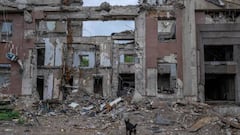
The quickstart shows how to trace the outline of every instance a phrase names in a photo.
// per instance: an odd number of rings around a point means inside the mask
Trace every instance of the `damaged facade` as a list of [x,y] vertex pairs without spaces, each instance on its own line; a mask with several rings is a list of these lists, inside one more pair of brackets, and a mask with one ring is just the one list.
[[[130,93],[137,93],[142,96],[156,96],[165,99],[186,99],[198,101],[230,101],[239,102],[240,98],[239,43],[240,3],[236,0],[144,0],[120,6],[105,2],[95,6],[85,6],[83,0],[66,0],[42,1],[20,0],[13,1],[7,0],[0,0],[1,9],[0,24],[1,31],[0,54],[0,91],[5,94],[23,95],[37,97],[41,100],[54,99],[65,99],[69,92],[76,90],[92,93],[102,96],[121,96]],[[102,24],[112,22],[108,25],[97,25],[98,21]],[[99,30],[94,33],[89,27]],[[118,24],[124,24],[123,28]]]

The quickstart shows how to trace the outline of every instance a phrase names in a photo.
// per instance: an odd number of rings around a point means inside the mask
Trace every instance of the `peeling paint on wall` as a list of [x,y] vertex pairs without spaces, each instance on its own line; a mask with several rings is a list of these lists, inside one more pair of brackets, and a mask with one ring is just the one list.
[[56,40],[57,45],[56,43],[55,54],[55,66],[61,66],[62,65],[62,61],[63,47],[63,43],[59,41],[61,40],[57,39]]
[[45,42],[45,58],[44,65],[47,66],[53,66],[54,64],[54,45],[51,43],[49,38],[45,38],[43,39]]
[[121,54],[120,57],[120,63],[124,63],[124,54]]
[[177,97],[178,97],[182,98],[183,96],[183,83],[181,79],[177,78],[176,89],[177,87],[177,93],[176,91]]
[[50,73],[48,77],[47,78],[47,83],[46,81],[47,85],[45,85],[44,94],[44,100],[48,99],[52,99],[53,89],[53,73]]
[[170,63],[177,63],[177,55],[175,54],[170,54],[169,56],[165,56],[158,61],[161,63],[167,63],[165,62]]
[[60,93],[59,89],[61,84],[61,80],[56,78],[54,78],[54,86],[53,95],[53,99],[58,99],[60,97]]
[[100,55],[100,66],[103,67],[110,67],[111,66],[110,57],[108,53],[102,52]]
[[32,51],[33,50],[29,50],[29,54],[28,59],[24,61],[24,70],[22,80],[22,95],[31,95],[32,93],[33,86],[32,79],[33,79],[31,75],[33,71],[33,68],[31,63]]

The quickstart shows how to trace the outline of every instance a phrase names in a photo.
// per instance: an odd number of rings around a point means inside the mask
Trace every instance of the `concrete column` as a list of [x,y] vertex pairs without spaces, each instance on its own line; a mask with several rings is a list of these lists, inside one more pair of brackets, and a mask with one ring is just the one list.
[[183,93],[185,97],[189,97],[194,98],[195,101],[197,96],[198,91],[197,86],[197,52],[196,37],[195,9],[195,0],[185,0],[185,7],[183,10],[183,56],[183,85],[184,83],[183,89]]
[[158,72],[157,69],[153,68],[148,68],[147,71],[147,95],[150,96],[156,96],[157,94],[157,79],[158,75],[157,77]]
[[234,48],[234,60],[237,64],[237,73],[235,79],[235,99],[236,103],[238,103],[239,105],[240,101],[240,77],[239,73],[240,75],[240,70],[239,65],[240,67],[239,63],[240,65],[240,57],[239,55],[240,51],[240,47],[239,45],[235,45]]
[[137,56],[139,60],[139,62],[135,64],[136,69],[135,72],[135,88],[141,95],[145,95],[146,89],[145,91],[146,85],[145,77],[146,79],[145,73],[146,69],[145,60],[145,46],[146,42],[145,37],[146,39],[145,32],[146,34],[145,27],[145,22],[146,20],[145,13],[140,13],[140,14],[136,19],[135,24],[136,28],[135,39],[136,45],[137,51],[136,49]]

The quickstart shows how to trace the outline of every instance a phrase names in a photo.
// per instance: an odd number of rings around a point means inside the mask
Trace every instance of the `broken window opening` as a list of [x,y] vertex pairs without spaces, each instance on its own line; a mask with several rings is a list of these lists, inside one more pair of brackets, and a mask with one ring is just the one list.
[[130,5],[136,5],[138,4],[138,0],[120,0],[122,1],[114,0],[83,0],[83,6],[100,6],[101,3],[106,2],[107,2],[111,5],[119,5],[123,6]]
[[128,95],[133,93],[135,89],[135,74],[125,73],[121,74],[119,74],[118,81],[118,87],[117,96],[119,96]]
[[204,46],[204,57],[205,61],[233,61],[233,45],[225,46],[216,46],[206,45],[208,46]]
[[125,54],[124,57],[124,63],[135,63],[135,56],[131,54]]
[[89,55],[81,55],[79,56],[80,58],[80,67],[89,67]]
[[176,20],[158,20],[158,40],[162,42],[164,41],[175,40],[176,38]]
[[99,95],[103,96],[103,77],[101,76],[95,76],[94,79],[94,92],[95,94],[99,94]]
[[136,54],[121,54],[120,57],[120,63],[123,64],[134,64],[139,62],[139,60],[136,56]]
[[114,44],[125,45],[130,44],[134,44],[134,40],[114,40]]
[[172,88],[171,87],[171,83],[170,85],[171,81],[170,80],[171,76],[170,78],[170,73],[168,73],[162,74],[158,73],[158,83],[157,85],[158,89],[158,93],[170,94],[174,93],[174,89]]
[[10,72],[11,68],[11,65],[9,64],[0,64],[0,90],[4,90],[9,88],[8,87],[10,84],[10,80],[11,70]]
[[168,64],[164,63],[160,63],[158,64],[158,68],[157,81],[158,93],[168,94],[172,94],[174,93],[176,88],[177,72],[177,65],[175,64]]
[[37,76],[37,89],[39,96],[40,100],[43,100],[44,94],[44,76]]
[[38,49],[37,50],[37,66],[44,66],[44,64],[45,60],[44,62],[45,56],[45,48],[40,48]]
[[0,24],[1,32],[1,38],[0,36],[2,42],[3,41],[8,41],[10,37],[11,37],[13,32],[13,27],[12,29],[13,25],[12,22],[8,21],[7,22],[3,22]]
[[83,24],[83,36],[87,37],[94,36],[109,36],[114,33],[118,33],[124,31],[129,31],[127,30],[134,31],[135,27],[135,22],[131,20],[116,20],[114,21],[84,21]]
[[217,74],[205,74],[205,100],[208,101],[235,101],[235,75]]

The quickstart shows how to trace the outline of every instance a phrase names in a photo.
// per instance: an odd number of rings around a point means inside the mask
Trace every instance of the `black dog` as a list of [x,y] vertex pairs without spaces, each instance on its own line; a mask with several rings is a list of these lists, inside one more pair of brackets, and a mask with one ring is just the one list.
[[133,125],[133,124],[129,122],[129,118],[128,120],[125,120],[126,128],[126,135],[131,135],[132,132],[136,135],[136,128],[137,124]]

